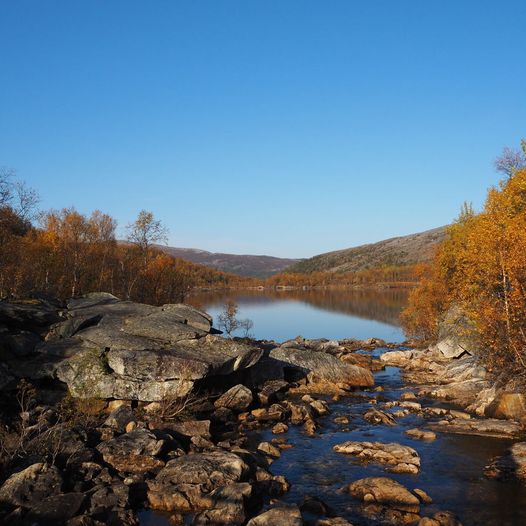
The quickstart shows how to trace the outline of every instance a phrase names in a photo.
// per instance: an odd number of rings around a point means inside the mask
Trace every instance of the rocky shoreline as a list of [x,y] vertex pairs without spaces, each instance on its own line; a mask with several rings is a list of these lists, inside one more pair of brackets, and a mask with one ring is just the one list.
[[[143,509],[161,513],[173,524],[290,525],[344,526],[351,524],[313,496],[293,504],[281,501],[291,487],[284,475],[272,473],[271,464],[295,445],[287,439],[291,426],[301,428],[304,435],[317,439],[322,421],[331,413],[331,399],[360,395],[360,389],[372,394],[363,419],[375,426],[394,426],[407,415],[420,415],[427,425],[405,431],[410,440],[434,441],[437,433],[456,433],[521,439],[526,418],[521,412],[522,394],[496,388],[474,356],[451,342],[425,350],[409,350],[378,340],[307,340],[299,338],[283,343],[222,338],[214,329],[209,315],[187,305],[150,306],[120,300],[108,294],[97,293],[62,304],[48,299],[0,303],[0,389],[2,393],[2,474],[0,482],[0,521],[11,524],[136,525]],[[386,476],[361,478],[340,489],[363,511],[363,524],[418,524],[422,526],[442,526],[460,524],[452,513],[427,509],[432,500],[422,488],[410,489]],[[415,447],[389,442],[353,440],[334,445],[334,451],[359,463],[378,465],[388,473],[418,474],[422,462]],[[526,456],[521,442],[515,442],[508,455],[490,462],[484,474],[499,479],[524,479]],[[401,367],[411,387],[396,400],[382,400],[381,386],[375,388],[373,372],[388,366]],[[436,397],[466,409],[426,407],[420,403],[420,397]],[[347,417],[336,417],[338,425],[347,426]],[[386,351],[376,357],[372,350],[385,347]],[[261,430],[272,438],[260,440]]]

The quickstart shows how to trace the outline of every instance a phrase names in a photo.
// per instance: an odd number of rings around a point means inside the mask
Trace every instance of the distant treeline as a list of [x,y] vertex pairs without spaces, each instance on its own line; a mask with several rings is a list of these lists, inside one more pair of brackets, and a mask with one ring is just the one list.
[[127,243],[116,241],[116,220],[109,215],[96,210],[90,215],[82,214],[73,208],[43,212],[37,212],[38,197],[35,192],[16,180],[13,173],[2,169],[0,176],[0,297],[25,296],[38,292],[65,299],[94,291],[107,291],[123,298],[155,304],[182,301],[190,290],[197,288],[217,289],[234,288],[276,288],[280,287],[307,288],[389,286],[415,285],[419,270],[414,266],[382,268],[343,273],[315,272],[307,274],[283,273],[266,279],[250,278],[226,273],[176,258],[154,247],[165,240],[166,230],[150,212],[142,211],[134,222],[127,227]]

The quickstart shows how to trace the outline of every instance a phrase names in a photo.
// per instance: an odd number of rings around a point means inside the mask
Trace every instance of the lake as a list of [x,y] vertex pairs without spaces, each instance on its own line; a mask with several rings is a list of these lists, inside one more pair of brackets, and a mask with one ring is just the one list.
[[278,341],[284,341],[300,335],[307,338],[321,338],[338,339],[349,338],[364,339],[372,337],[381,338],[390,342],[402,342],[405,338],[399,324],[399,316],[407,301],[408,291],[403,289],[365,290],[249,290],[201,292],[188,297],[186,301],[206,311],[213,316],[215,325],[227,299],[235,301],[239,308],[238,317],[251,319],[254,325],[250,332],[256,339],[270,339]]

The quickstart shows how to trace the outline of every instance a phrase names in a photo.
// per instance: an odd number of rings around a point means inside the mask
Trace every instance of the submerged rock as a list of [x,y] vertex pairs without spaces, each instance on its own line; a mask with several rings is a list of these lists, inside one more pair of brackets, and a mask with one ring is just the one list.
[[503,480],[517,479],[523,482],[526,482],[526,442],[519,442],[512,445],[509,449],[506,454],[493,460],[485,469],[484,472],[487,477]]
[[337,452],[347,454],[356,457],[360,460],[380,463],[389,465],[388,471],[396,473],[404,473],[417,474],[420,468],[420,458],[417,452],[412,448],[395,443],[367,442],[348,441],[334,446],[333,450]]
[[405,431],[405,435],[409,437],[414,439],[428,441],[432,441],[436,439],[436,433],[431,431],[422,430],[415,428]]

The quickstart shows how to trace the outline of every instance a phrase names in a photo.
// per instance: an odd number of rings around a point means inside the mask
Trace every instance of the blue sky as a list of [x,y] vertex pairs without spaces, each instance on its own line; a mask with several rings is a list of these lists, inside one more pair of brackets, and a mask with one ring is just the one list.
[[417,0],[379,1],[242,0],[134,1],[0,1],[0,165],[11,167],[41,194],[43,209],[75,205],[83,213],[98,208],[115,216],[122,228],[143,208],[153,211],[170,230],[170,244],[218,251],[300,257],[432,228],[450,222],[466,199],[481,207],[487,187],[498,180],[491,163],[505,145],[516,146],[526,133],[526,43],[524,39],[526,1]]

